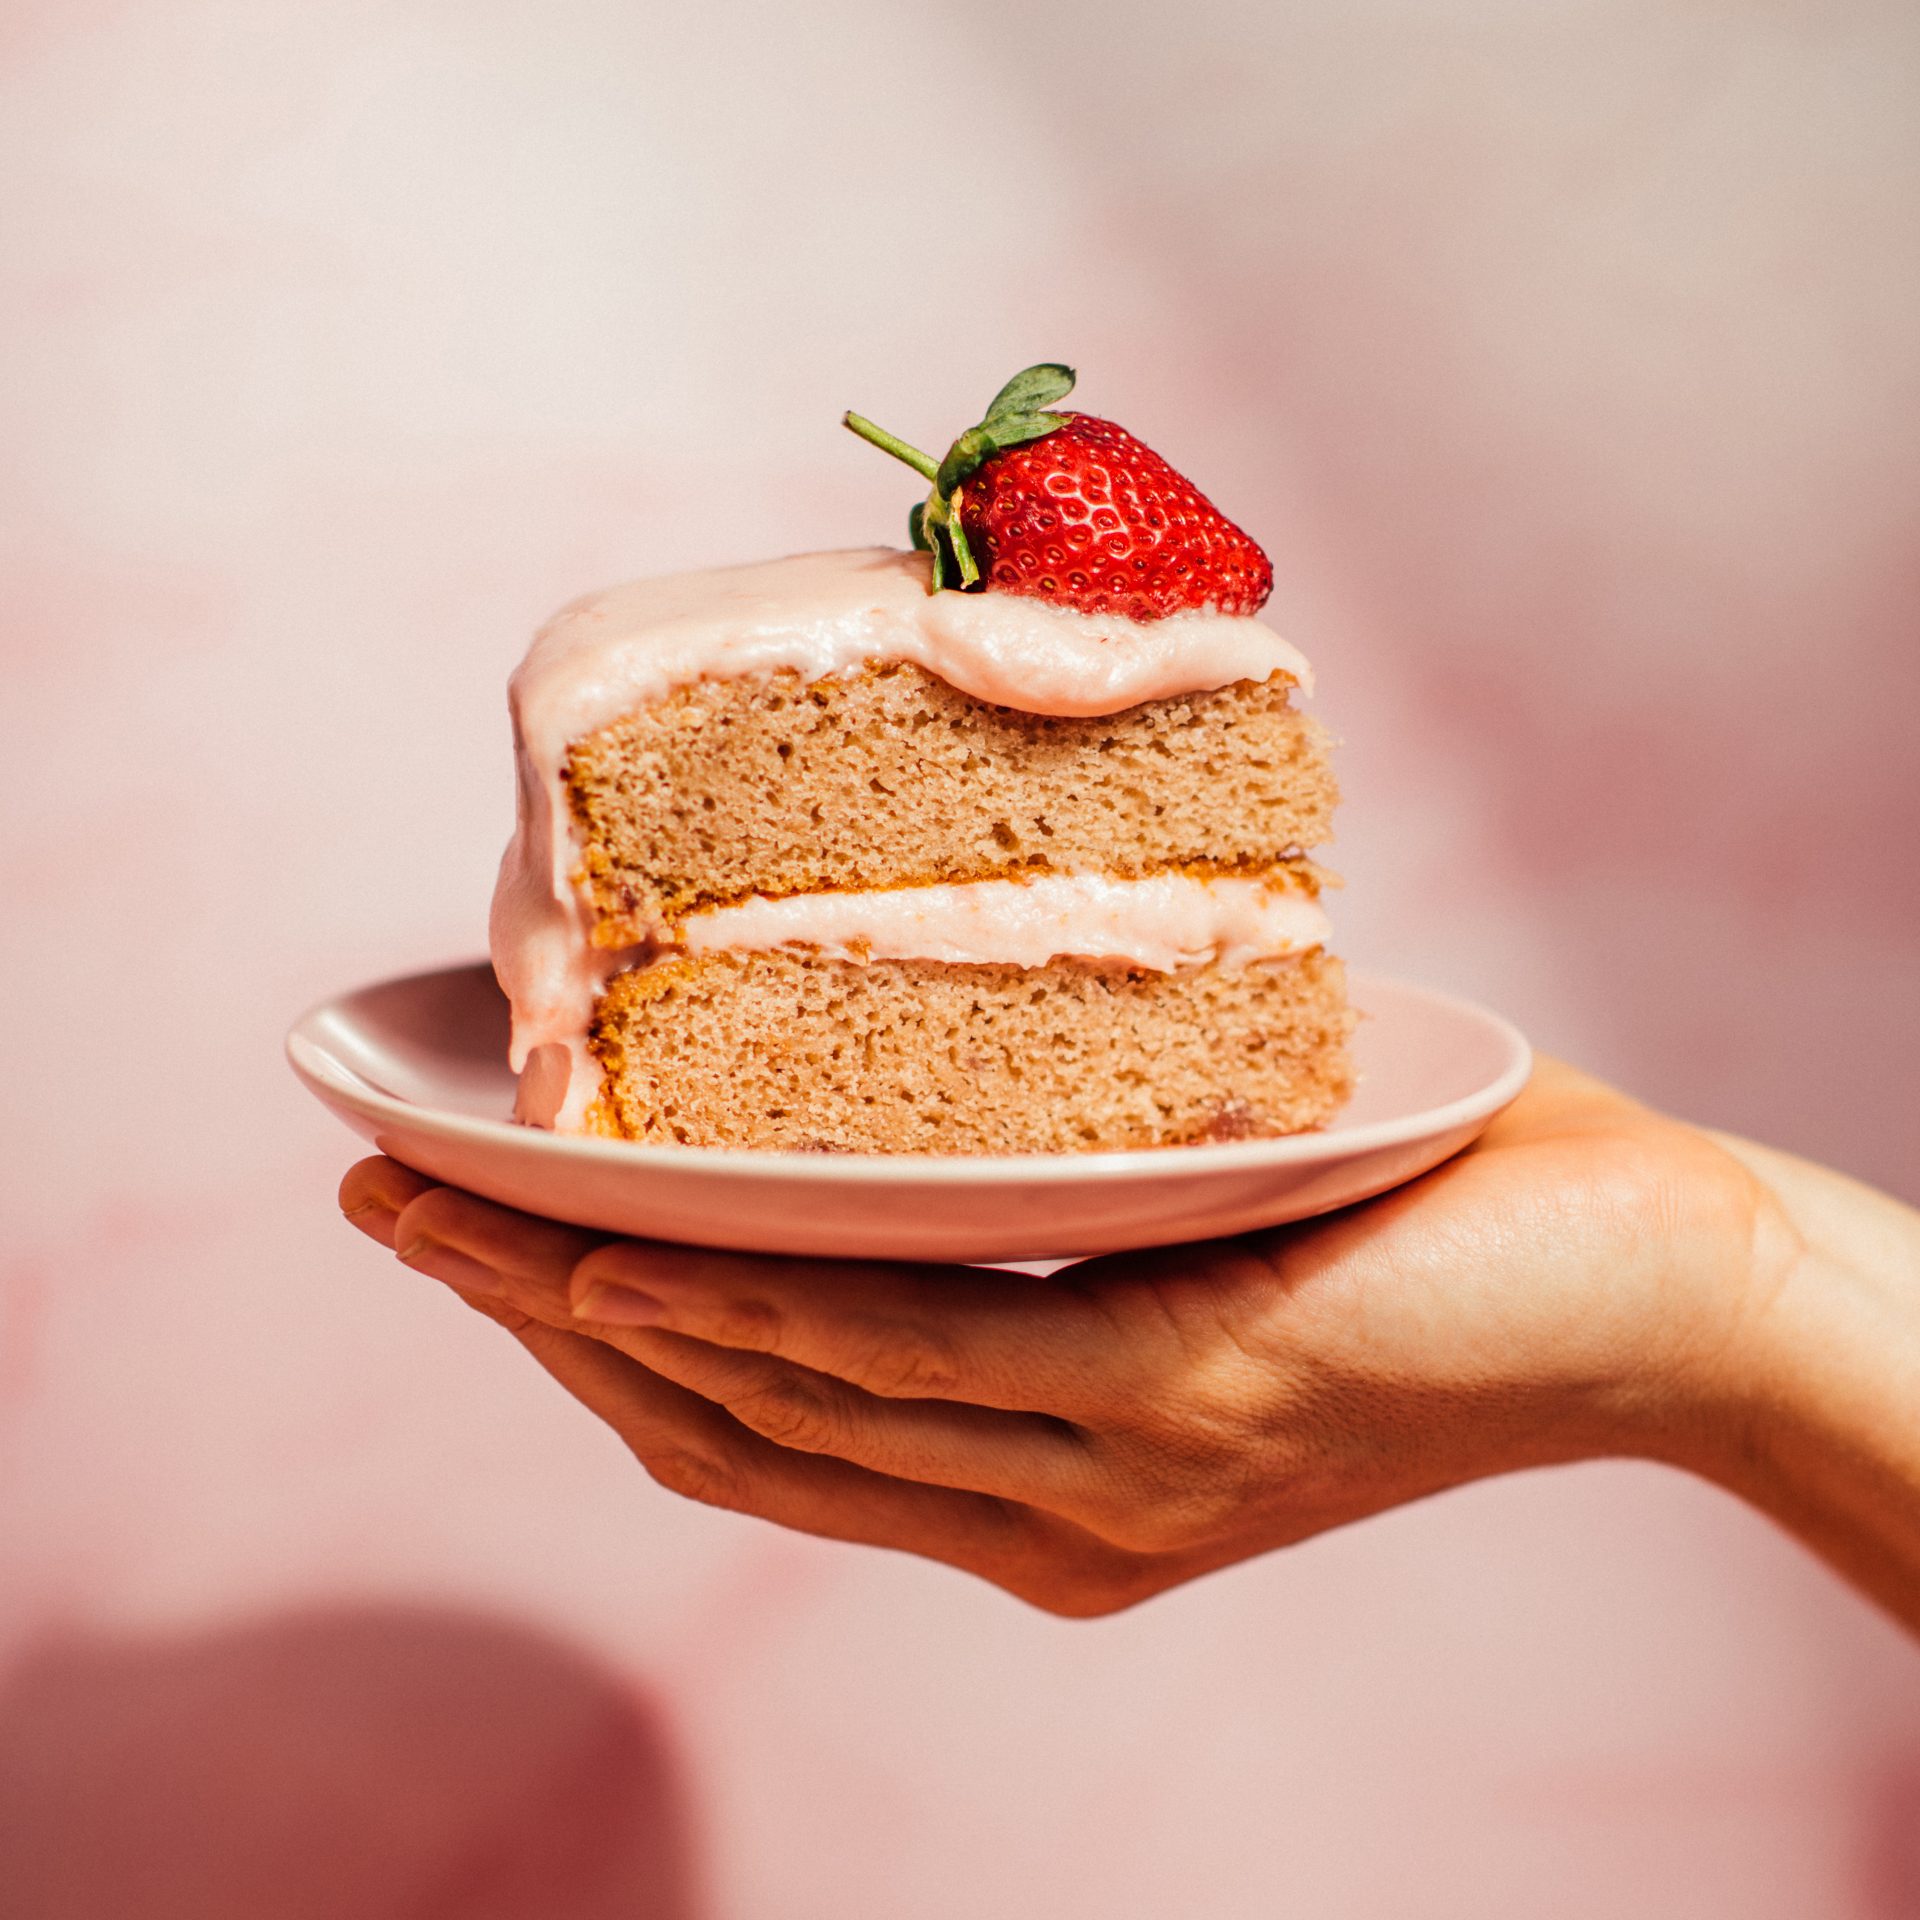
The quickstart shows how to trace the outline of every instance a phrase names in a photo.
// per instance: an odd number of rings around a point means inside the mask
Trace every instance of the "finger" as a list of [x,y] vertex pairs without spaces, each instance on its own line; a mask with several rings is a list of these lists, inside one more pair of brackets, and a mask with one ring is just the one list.
[[775,1356],[709,1344],[653,1328],[591,1325],[566,1313],[566,1280],[576,1235],[449,1189],[436,1189],[404,1214],[399,1257],[413,1269],[441,1279],[464,1295],[492,1300],[504,1321],[515,1314],[595,1339],[723,1408],[747,1429],[789,1450],[830,1455],[897,1478],[1021,1500],[1061,1514],[1092,1493],[1093,1472],[1087,1446],[1074,1428],[1047,1415],[1003,1411],[938,1400],[889,1400]]
[[1623,1119],[1645,1114],[1640,1104],[1607,1083],[1551,1056],[1535,1055],[1530,1079],[1514,1102],[1496,1116],[1473,1146],[1484,1151],[1536,1138],[1585,1134],[1596,1126],[1613,1127]]
[[653,1328],[625,1332],[624,1350],[658,1374],[723,1407],[743,1426],[781,1447],[803,1453],[828,1455],[894,1478],[992,1495],[1071,1517],[1094,1494],[1098,1473],[1092,1446],[1076,1429],[1049,1416],[985,1408],[948,1401],[883,1399],[830,1376],[769,1355],[721,1347]]
[[603,1236],[502,1206],[452,1187],[432,1187],[408,1204],[395,1223],[392,1242],[402,1263],[468,1292],[506,1297],[517,1308],[550,1323],[568,1326],[568,1281],[573,1268]]
[[394,1226],[399,1215],[411,1201],[433,1188],[434,1182],[382,1154],[355,1163],[343,1177],[337,1198],[344,1217],[356,1228],[388,1247],[394,1246]]
[[788,1451],[745,1429],[724,1410],[586,1336],[550,1327],[494,1300],[471,1303],[507,1328],[549,1375],[618,1434],[657,1482],[689,1499],[759,1517],[816,1536],[904,1551],[959,1567],[1056,1611],[1103,1612],[1130,1602],[1160,1582],[1145,1556],[1124,1552],[1081,1530],[1009,1501],[892,1479],[842,1461]]
[[[738,1424],[787,1451],[831,1457],[898,1481],[1017,1502],[1122,1550],[1163,1546],[1160,1531],[1135,1524],[1145,1491],[1150,1509],[1164,1494],[1123,1433],[1106,1438],[1117,1403],[1127,1427],[1138,1417],[1149,1370],[1174,1355],[1186,1366],[1205,1328],[1185,1297],[1218,1286],[1218,1268],[1253,1257],[1235,1243],[1223,1243],[1198,1261],[1191,1249],[1087,1263],[1072,1273],[1070,1287],[978,1270],[889,1270],[852,1263],[838,1269],[853,1279],[912,1284],[966,1324],[968,1282],[1008,1282],[985,1296],[1004,1305],[1010,1293],[1030,1321],[1033,1300],[1056,1307],[1056,1377],[1068,1380],[1046,1408],[996,1405],[962,1375],[948,1394],[906,1397],[899,1324],[868,1314],[863,1330],[895,1336],[888,1394],[756,1347],[720,1345],[662,1327],[562,1317],[568,1260],[591,1236],[447,1189],[435,1189],[405,1211],[400,1259],[512,1318],[588,1335],[726,1410]],[[622,1243],[594,1249],[578,1268],[587,1272],[615,1251],[699,1259],[720,1268],[837,1271],[830,1263],[778,1262]],[[1070,1415],[1083,1406],[1107,1411],[1084,1427]],[[611,1297],[603,1284],[587,1296],[598,1307]],[[1031,1355],[1046,1358],[1041,1341],[1030,1340]],[[755,1335],[768,1331],[763,1315],[752,1322]]]
[[1115,1387],[1132,1377],[1132,1355],[1092,1295],[1060,1280],[983,1269],[767,1258],[622,1240],[590,1252],[572,1275],[572,1310],[579,1321],[601,1327],[657,1326],[709,1344],[773,1354],[888,1399],[958,1400],[1003,1410],[1047,1412],[1074,1419],[1110,1404]]

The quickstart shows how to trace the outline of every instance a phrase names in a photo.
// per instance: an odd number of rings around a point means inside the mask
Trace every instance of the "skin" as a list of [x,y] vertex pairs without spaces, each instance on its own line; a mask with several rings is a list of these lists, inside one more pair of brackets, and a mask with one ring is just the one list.
[[348,1171],[340,1203],[353,1224],[502,1326],[674,1492],[817,1534],[906,1550],[964,1568],[1058,1615],[1102,1615],[1224,1566],[1461,1483],[1525,1467],[1610,1455],[1658,1459],[1710,1478],[1771,1514],[1917,1632],[1920,1628],[1920,1215],[1829,1171],[1665,1118],[1569,1067],[1543,1060],[1528,1090],[1472,1147],[1418,1181],[1342,1214],[1249,1237],[1088,1261],[1045,1280],[983,1269],[765,1258],[606,1238],[499,1207],[376,1156]]

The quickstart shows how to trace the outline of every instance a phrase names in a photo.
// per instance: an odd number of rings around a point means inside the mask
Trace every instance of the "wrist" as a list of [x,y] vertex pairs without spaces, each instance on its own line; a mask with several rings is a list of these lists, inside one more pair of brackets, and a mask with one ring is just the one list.
[[1761,1194],[1745,1296],[1718,1364],[1707,1372],[1677,1463],[1700,1473],[1769,1515],[1912,1624],[1920,1625],[1920,1214],[1836,1174],[1735,1138],[1719,1142],[1754,1177]]

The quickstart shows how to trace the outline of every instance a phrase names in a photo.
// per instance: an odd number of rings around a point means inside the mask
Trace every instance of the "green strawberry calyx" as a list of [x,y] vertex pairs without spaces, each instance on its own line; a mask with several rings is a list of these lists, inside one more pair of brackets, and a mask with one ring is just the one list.
[[964,485],[988,458],[1006,449],[1042,438],[1066,425],[1069,416],[1047,410],[1073,390],[1076,373],[1060,363],[1042,363],[1024,369],[1005,384],[989,406],[983,419],[956,439],[940,462],[851,410],[842,421],[852,432],[913,468],[933,484],[928,498],[911,509],[908,526],[913,548],[930,553],[932,560],[931,592],[951,585],[974,590],[985,584],[961,520]]

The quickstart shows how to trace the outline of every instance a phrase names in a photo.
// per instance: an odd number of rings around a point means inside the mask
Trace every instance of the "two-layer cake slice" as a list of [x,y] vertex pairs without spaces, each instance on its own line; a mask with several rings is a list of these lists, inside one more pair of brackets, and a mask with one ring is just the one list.
[[650,582],[577,603],[543,632],[513,684],[522,810],[495,904],[494,960],[513,1007],[523,1118],[643,1141],[784,1149],[985,1153],[1140,1147],[1291,1132],[1322,1123],[1346,1095],[1348,1014],[1308,852],[1328,838],[1335,795],[1322,730],[1293,704],[1308,671],[1297,651],[1255,619],[1200,611],[1151,622],[1075,611],[1011,593],[930,593],[928,556],[870,549]]

